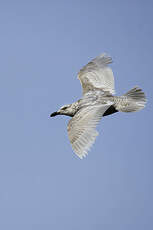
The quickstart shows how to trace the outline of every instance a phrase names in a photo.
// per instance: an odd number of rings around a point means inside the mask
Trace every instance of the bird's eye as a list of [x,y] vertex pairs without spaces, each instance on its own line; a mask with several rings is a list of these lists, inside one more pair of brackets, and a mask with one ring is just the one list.
[[67,109],[66,105],[65,107],[62,107],[62,111],[63,110]]

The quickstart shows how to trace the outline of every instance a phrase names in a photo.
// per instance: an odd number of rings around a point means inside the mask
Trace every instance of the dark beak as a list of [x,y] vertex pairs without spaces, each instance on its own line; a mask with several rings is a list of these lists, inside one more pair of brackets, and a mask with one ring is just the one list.
[[49,116],[52,117],[53,117],[57,115],[61,115],[60,114],[59,112],[54,112]]

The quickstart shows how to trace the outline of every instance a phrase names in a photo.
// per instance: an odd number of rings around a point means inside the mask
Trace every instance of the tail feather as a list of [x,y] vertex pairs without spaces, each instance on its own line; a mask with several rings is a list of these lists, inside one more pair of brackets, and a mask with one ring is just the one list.
[[120,97],[123,100],[119,102],[121,103],[118,103],[118,110],[124,112],[133,112],[138,111],[144,108],[146,103],[146,97],[143,91],[138,87],[134,87],[134,88],[127,92],[127,93]]

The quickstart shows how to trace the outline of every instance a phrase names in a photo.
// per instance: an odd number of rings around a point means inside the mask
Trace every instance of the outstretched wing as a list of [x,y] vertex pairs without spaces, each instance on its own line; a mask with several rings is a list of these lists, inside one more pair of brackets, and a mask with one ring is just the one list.
[[101,54],[101,55],[97,57],[90,62],[85,66],[82,68],[78,74],[78,77],[81,83],[83,90],[83,94],[87,93],[89,90],[98,89],[110,92],[111,94],[115,93],[114,86],[114,78],[113,73],[110,67],[108,67],[108,64],[112,63],[112,58],[108,56],[105,54]]
[[107,104],[98,106],[90,106],[83,108],[79,111],[76,114],[69,122],[68,125],[68,133],[69,139],[71,143],[72,147],[74,151],[81,159],[86,156],[87,153],[90,148],[94,142],[98,133],[95,128],[96,128],[96,126],[100,120],[105,111],[110,107],[110,103]]

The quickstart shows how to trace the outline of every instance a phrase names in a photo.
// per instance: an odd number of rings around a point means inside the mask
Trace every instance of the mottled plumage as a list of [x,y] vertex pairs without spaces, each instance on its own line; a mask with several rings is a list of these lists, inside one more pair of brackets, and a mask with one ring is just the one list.
[[145,107],[146,100],[145,96],[142,90],[138,86],[132,89],[122,96],[112,96],[115,92],[113,71],[112,71],[108,64],[112,63],[112,59],[105,54],[101,54],[90,62],[84,67],[80,71],[78,74],[78,77],[81,83],[83,91],[83,97],[76,102],[69,105],[62,106],[58,111],[51,114],[51,117],[58,115],[65,115],[73,117],[68,124],[68,136],[74,151],[81,159],[88,153],[88,151],[94,142],[97,135],[96,126],[103,116],[109,115],[119,111],[124,112],[134,112],[140,110]]

